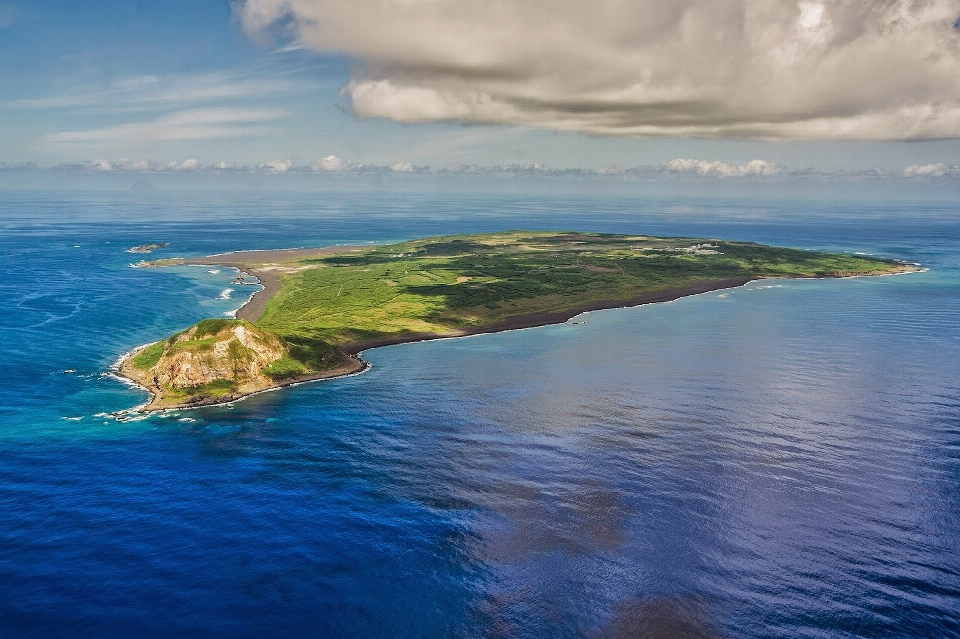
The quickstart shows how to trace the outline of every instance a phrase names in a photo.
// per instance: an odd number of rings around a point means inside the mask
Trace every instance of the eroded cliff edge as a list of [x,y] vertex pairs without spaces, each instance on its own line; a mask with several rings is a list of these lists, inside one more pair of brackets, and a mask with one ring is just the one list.
[[207,319],[165,340],[146,345],[135,350],[120,365],[120,373],[147,389],[151,394],[151,400],[142,409],[154,410],[226,403],[257,392],[305,381],[345,375],[361,371],[365,365],[359,358],[330,349],[323,353],[309,352],[301,345],[291,344],[271,332],[257,327],[245,320]]

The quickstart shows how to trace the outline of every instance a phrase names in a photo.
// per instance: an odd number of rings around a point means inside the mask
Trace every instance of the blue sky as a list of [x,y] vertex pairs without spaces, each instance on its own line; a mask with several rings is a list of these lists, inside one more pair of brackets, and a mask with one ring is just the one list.
[[[635,56],[645,73],[635,78],[604,61],[579,64],[625,35],[602,30],[623,20],[623,16],[575,30],[582,17],[562,15],[563,2],[549,21],[528,12],[533,3],[505,2],[502,16],[465,1],[461,13],[390,16],[402,3],[372,0],[352,5],[330,0],[251,0],[232,6],[228,1],[0,2],[0,161],[9,165],[32,161],[42,166],[126,159],[126,166],[247,165],[275,162],[306,166],[333,155],[346,164],[427,165],[435,170],[459,164],[539,164],[550,168],[661,165],[680,158],[737,168],[757,159],[792,170],[859,171],[880,165],[897,174],[910,166],[943,165],[948,173],[960,163],[960,143],[951,120],[960,107],[956,88],[941,86],[960,58],[960,31],[946,22],[954,3],[946,2],[940,14],[918,17],[915,31],[890,44],[889,59],[877,72],[836,55],[824,42],[845,31],[840,16],[813,2],[784,3],[800,45],[811,47],[807,53],[777,49],[777,56],[819,56],[819,68],[865,68],[857,94],[872,95],[871,82],[878,86],[874,102],[851,107],[842,72],[810,71],[767,95],[761,83],[727,90],[697,73],[702,44],[678,45],[689,33],[668,36],[672,24],[697,25],[696,0],[685,17],[655,15],[647,2],[637,2],[637,23],[659,24],[657,33],[628,33],[638,44],[601,53],[623,59]],[[897,46],[914,49],[923,28],[942,40],[947,61],[927,74],[896,70]],[[654,115],[653,98],[617,102],[628,91],[664,94],[656,75],[680,78],[670,90],[685,96],[668,104],[693,127],[677,126],[678,118]],[[940,109],[940,117],[906,124],[886,140],[883,131],[901,122],[882,118],[888,102],[902,114]],[[742,59],[741,48],[703,51],[706,58]],[[723,117],[700,117],[701,107],[682,112],[690,104],[716,104]],[[739,15],[738,38],[751,39],[742,17],[751,15],[748,1]],[[824,110],[814,118],[796,116],[793,105],[802,102],[804,111]],[[724,83],[759,72],[755,67],[730,75]],[[788,102],[780,98],[797,86],[805,90]],[[725,16],[708,16],[721,35]],[[470,20],[469,36],[457,35],[462,22]],[[686,61],[675,69],[660,62],[669,59]],[[599,71],[613,67],[607,86]],[[931,95],[927,105],[912,97]],[[589,90],[591,100],[576,101]]]

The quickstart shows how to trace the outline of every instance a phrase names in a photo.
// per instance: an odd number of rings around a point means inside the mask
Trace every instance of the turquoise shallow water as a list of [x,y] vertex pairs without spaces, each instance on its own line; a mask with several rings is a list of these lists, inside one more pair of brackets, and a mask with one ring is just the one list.
[[[954,205],[868,207],[854,202],[801,208],[786,202],[762,202],[428,195],[220,196],[6,194],[0,210],[0,290],[9,305],[0,320],[0,625],[2,636],[674,637],[960,637],[960,214]],[[258,395],[233,405],[120,422],[102,414],[135,406],[144,396],[101,373],[125,350],[236,306],[243,290],[219,300],[231,278],[230,271],[132,269],[125,248],[148,241],[171,242],[164,255],[199,255],[228,250],[386,241],[438,233],[494,230],[520,227],[726,237],[801,247],[876,253],[922,262],[929,272],[895,277],[757,283],[658,305],[589,313],[565,325],[378,349],[364,354],[374,367],[364,375]]]

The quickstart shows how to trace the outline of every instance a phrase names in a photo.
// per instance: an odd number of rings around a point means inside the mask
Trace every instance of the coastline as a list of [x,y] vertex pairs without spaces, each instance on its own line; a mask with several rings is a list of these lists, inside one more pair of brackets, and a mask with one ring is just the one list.
[[[170,265],[197,266],[217,266],[237,269],[242,276],[252,276],[257,278],[262,288],[254,293],[235,313],[235,318],[253,322],[261,317],[269,300],[280,288],[280,265],[276,263],[277,271],[270,268],[275,262],[348,252],[357,252],[371,248],[366,246],[328,246],[330,247],[257,250],[216,254],[198,258],[172,258],[163,262]],[[275,384],[243,388],[232,394],[213,397],[200,397],[174,405],[156,405],[162,396],[148,378],[132,365],[133,358],[141,351],[155,342],[136,347],[123,355],[110,367],[116,376],[148,392],[150,396],[148,401],[132,409],[133,412],[143,413],[194,408],[229,404],[253,395],[313,381],[351,376],[364,372],[369,368],[369,364],[354,353],[345,353],[345,361],[333,369],[291,378]],[[235,259],[238,257],[264,265],[256,268],[246,261]]]
[[252,322],[258,319],[263,315],[267,302],[280,290],[280,282],[279,277],[275,272],[259,269],[238,267],[241,275],[256,277],[263,288],[252,295],[235,313],[236,318]]
[[850,274],[812,278],[750,277],[702,281],[683,287],[648,292],[626,300],[606,300],[589,303],[564,311],[535,313],[520,315],[486,325],[442,333],[409,333],[397,336],[349,343],[339,347],[345,354],[356,355],[373,348],[414,342],[461,337],[561,324],[580,314],[594,311],[637,307],[648,304],[669,302],[688,297],[725,289],[738,288],[752,282],[787,279],[839,279],[906,274],[926,270],[903,262],[901,270],[879,275],[867,274]]
[[[262,316],[267,303],[280,288],[280,273],[285,272],[278,262],[349,252],[358,252],[370,249],[372,246],[356,246],[350,245],[313,248],[275,249],[255,250],[216,254],[199,258],[170,258],[169,265],[197,266],[218,266],[238,269],[241,275],[256,277],[263,288],[252,295],[236,312],[235,318],[254,322]],[[260,265],[254,267],[251,262]]]
[[[456,329],[441,333],[410,333],[343,344],[338,347],[346,360],[338,366],[324,371],[291,378],[279,383],[240,389],[229,395],[213,397],[200,397],[171,406],[155,405],[162,397],[131,364],[134,356],[152,343],[139,346],[122,357],[114,367],[117,375],[134,383],[150,393],[150,400],[133,410],[140,413],[185,409],[229,404],[256,394],[314,381],[352,376],[367,371],[371,365],[359,356],[364,351],[384,346],[493,333],[551,325],[561,324],[582,313],[600,310],[635,307],[647,304],[667,302],[699,294],[740,287],[755,281],[783,279],[836,279],[877,275],[869,273],[847,273],[814,278],[746,277],[717,280],[706,280],[680,287],[647,292],[626,300],[600,300],[579,305],[563,311],[547,311],[519,315],[481,326]],[[178,259],[173,263],[179,265],[208,266],[213,265],[239,269],[241,274],[257,277],[263,288],[252,295],[236,312],[236,318],[254,322],[262,316],[267,303],[280,289],[279,264],[277,269],[251,266],[249,262],[221,258],[240,255],[249,258],[273,262],[277,258],[294,259],[348,252],[359,252],[370,247],[338,246],[313,249],[286,249],[229,253],[191,259]],[[897,269],[880,275],[900,274],[923,271],[919,265],[897,262]]]
[[[338,348],[346,358],[345,362],[335,368],[289,379],[279,383],[258,388],[241,390],[229,395],[214,397],[200,397],[175,406],[154,405],[161,396],[130,363],[137,353],[153,343],[139,346],[122,356],[115,366],[116,374],[150,393],[150,400],[134,409],[138,413],[188,409],[229,404],[257,394],[310,382],[351,376],[367,371],[371,365],[359,356],[364,351],[384,346],[493,333],[560,324],[582,313],[600,310],[635,307],[647,304],[666,302],[713,291],[739,287],[751,282],[769,278],[737,278],[725,280],[701,282],[680,288],[650,292],[625,301],[608,300],[595,302],[560,312],[545,312],[522,315],[478,327],[441,333],[409,333],[392,337],[349,343]],[[269,293],[254,310],[258,310],[257,318],[261,315],[266,302],[279,288],[279,278],[275,278],[276,287],[269,291],[265,288],[257,293],[236,312],[239,319],[250,319],[241,315],[241,311],[252,305],[257,295]],[[244,269],[239,265],[216,263],[220,266],[232,267],[255,276],[255,269]],[[209,265],[205,262],[191,265]]]
[[353,376],[369,369],[370,364],[355,354],[345,354],[345,361],[338,366],[324,371],[291,378],[278,383],[241,389],[234,393],[213,397],[199,397],[187,400],[175,405],[160,405],[156,402],[162,398],[155,386],[151,386],[146,376],[138,374],[138,370],[128,364],[136,354],[153,343],[139,346],[128,353],[115,365],[114,372],[117,376],[148,392],[150,396],[148,401],[132,409],[131,412],[144,413],[189,409],[210,406],[226,405],[260,393],[297,385],[309,382]]
[[552,325],[561,324],[578,315],[593,311],[635,307],[647,304],[673,301],[681,298],[719,290],[739,287],[751,282],[769,278],[736,278],[724,280],[715,280],[700,282],[683,287],[649,292],[627,300],[605,300],[588,303],[568,310],[553,312],[542,312],[520,315],[481,326],[443,333],[409,333],[397,336],[349,343],[339,347],[345,354],[355,355],[367,350],[379,347],[414,342],[493,333]]

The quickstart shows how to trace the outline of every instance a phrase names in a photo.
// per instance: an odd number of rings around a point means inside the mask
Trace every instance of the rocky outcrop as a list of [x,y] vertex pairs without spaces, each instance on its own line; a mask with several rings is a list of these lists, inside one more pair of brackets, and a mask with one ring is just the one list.
[[258,328],[244,320],[208,319],[164,341],[141,347],[121,364],[121,374],[139,383],[151,391],[153,397],[147,408],[151,409],[216,403],[226,401],[277,385],[271,365],[290,363],[288,345],[274,333]]
[[150,253],[156,250],[165,248],[170,245],[167,243],[148,243],[133,247],[127,250],[128,253]]
[[119,364],[119,374],[138,383],[151,392],[151,400],[138,410],[145,411],[192,407],[230,402],[260,391],[311,380],[332,378],[356,373],[366,369],[366,364],[359,358],[333,349],[325,357],[302,360],[304,347],[303,339],[298,338],[293,346],[272,332],[258,327],[245,320],[207,319],[167,340],[139,347]]
[[261,330],[242,320],[235,320],[211,336],[202,332],[203,322],[172,338],[172,343],[168,342],[160,359],[151,369],[156,385],[173,389],[194,387],[222,380],[228,380],[240,386],[259,379],[269,365],[287,356],[287,349],[280,339],[271,333]]

